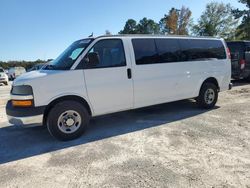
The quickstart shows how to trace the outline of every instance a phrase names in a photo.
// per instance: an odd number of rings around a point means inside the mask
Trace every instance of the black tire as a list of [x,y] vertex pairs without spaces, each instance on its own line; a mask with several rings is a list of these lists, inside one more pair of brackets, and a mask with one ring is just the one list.
[[[89,123],[90,117],[90,116],[84,105],[78,102],[71,100],[67,100],[69,101],[64,101],[56,104],[50,111],[48,115],[47,122],[47,127],[50,134],[57,139],[62,141],[66,141],[75,139],[81,136],[84,132]],[[69,120],[69,119],[74,122],[73,126],[71,127],[68,126],[65,119]],[[71,114],[71,118],[67,118],[69,117],[68,112],[77,112],[74,114],[78,116],[75,116]],[[77,121],[73,120],[75,117],[79,119],[80,117],[82,121],[75,122]],[[73,132],[69,132],[72,131],[71,128],[76,130]],[[61,119],[63,119],[64,124],[61,120]],[[62,132],[65,131],[67,132]]]
[[[217,102],[218,98],[218,88],[215,84],[211,83],[204,83],[201,88],[199,95],[196,99],[196,101],[199,107],[207,109],[210,109],[214,107]],[[213,93],[209,96],[208,98],[209,93]]]
[[6,85],[8,85],[8,82],[3,83]]

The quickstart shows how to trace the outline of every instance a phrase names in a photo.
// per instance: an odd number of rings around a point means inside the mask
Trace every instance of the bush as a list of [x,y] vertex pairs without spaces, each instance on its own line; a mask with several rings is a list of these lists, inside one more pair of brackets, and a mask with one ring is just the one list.
[[32,67],[37,64],[46,63],[49,61],[37,60],[35,61],[10,61],[6,62],[0,61],[0,67],[5,68],[3,69],[8,69],[12,67],[20,66],[25,68],[26,70],[31,68]]

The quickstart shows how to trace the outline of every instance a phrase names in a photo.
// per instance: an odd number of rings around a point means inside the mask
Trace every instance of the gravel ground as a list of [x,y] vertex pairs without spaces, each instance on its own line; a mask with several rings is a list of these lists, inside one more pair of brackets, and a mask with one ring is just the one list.
[[197,109],[193,101],[188,100],[141,109],[99,117],[93,120],[85,135],[77,140],[69,142],[59,142],[52,138],[44,128],[31,128],[27,129],[11,126],[7,123],[2,105],[0,112],[0,187],[105,187],[238,187],[250,187],[250,86],[245,83],[236,83],[236,87],[230,91],[220,93],[219,100],[216,108],[209,111]]

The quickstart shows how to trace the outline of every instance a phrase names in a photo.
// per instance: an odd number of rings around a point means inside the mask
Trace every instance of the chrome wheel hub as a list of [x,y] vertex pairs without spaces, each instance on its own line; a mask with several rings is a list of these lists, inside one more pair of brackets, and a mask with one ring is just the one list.
[[73,110],[69,110],[64,112],[59,116],[57,124],[58,128],[63,132],[67,134],[73,133],[78,130],[82,122],[82,121],[81,117],[79,113]]
[[70,118],[66,120],[66,125],[70,127],[70,126],[74,125],[74,119]]
[[215,99],[215,91],[213,89],[209,89],[205,92],[205,96],[204,94],[206,104],[208,104],[208,105],[213,103]]

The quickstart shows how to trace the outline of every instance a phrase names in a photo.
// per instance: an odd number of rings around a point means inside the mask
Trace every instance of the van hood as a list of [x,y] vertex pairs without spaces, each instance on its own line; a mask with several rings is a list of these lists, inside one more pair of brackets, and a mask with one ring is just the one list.
[[19,76],[14,80],[13,85],[14,86],[18,85],[22,85],[29,84],[32,80],[36,80],[44,77],[47,76],[55,74],[62,72],[63,71],[53,70],[40,70],[36,71],[33,71],[25,73]]

